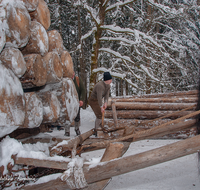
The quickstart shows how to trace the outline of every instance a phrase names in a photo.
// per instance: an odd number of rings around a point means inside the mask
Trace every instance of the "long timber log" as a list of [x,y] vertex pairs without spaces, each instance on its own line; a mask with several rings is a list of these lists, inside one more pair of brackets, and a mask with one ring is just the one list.
[[[182,116],[187,115],[194,112],[195,111],[187,111],[176,113],[176,111],[160,110],[155,111],[149,110],[119,110],[118,109],[117,114],[118,119],[153,119],[164,116],[169,114],[171,115],[167,118],[175,119]],[[113,116],[112,111],[108,110],[106,110],[105,114],[105,118],[113,118]]]
[[[88,184],[103,180],[108,179],[115,176],[138,170],[143,168],[148,167],[168,161],[184,156],[198,152],[200,148],[200,135],[194,137],[174,143],[158,148],[141,153],[121,158],[115,159],[111,161],[106,162],[97,164],[92,167],[84,164],[83,170],[86,180]],[[59,176],[58,178],[44,183],[25,187],[22,189],[36,190],[34,189],[41,190],[46,189],[50,190],[57,189],[62,190],[69,188],[65,181],[62,181]]]
[[[184,109],[188,107],[194,106],[194,107],[198,104],[194,103],[160,103],[155,103],[137,102],[115,102],[115,106],[117,110],[179,110]],[[113,106],[108,106],[108,109],[112,107]]]
[[121,102],[141,102],[156,103],[161,102],[166,103],[164,102],[169,103],[192,103],[197,102],[197,95],[190,95],[186,97],[178,96],[180,97],[175,96],[177,97],[165,97],[149,98],[133,98],[135,97],[131,98],[110,98],[108,102],[108,106],[110,106],[112,101]]
[[[159,98],[164,97],[162,98],[166,97],[164,98],[178,97],[176,96],[180,97],[184,97],[188,96],[186,97],[190,96],[190,97],[192,96],[197,97],[198,93],[198,91],[196,90],[191,90],[189,91],[180,91],[176,92],[164,93],[148,94],[142,95],[135,95],[128,97],[131,98]],[[112,99],[117,101],[119,99],[121,99],[119,100],[123,99],[123,97],[119,98],[119,97],[117,98],[112,98]]]

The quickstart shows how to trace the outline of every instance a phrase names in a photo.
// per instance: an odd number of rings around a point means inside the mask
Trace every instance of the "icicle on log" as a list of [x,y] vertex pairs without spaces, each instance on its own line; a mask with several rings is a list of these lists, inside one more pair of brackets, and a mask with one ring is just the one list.
[[47,30],[49,27],[51,23],[50,14],[48,7],[48,6],[44,0],[39,0],[39,3],[35,11],[30,12],[31,20],[36,21],[42,24],[45,29]]
[[63,51],[61,55],[61,61],[63,68],[63,77],[67,77],[72,78],[74,70],[73,66],[73,62],[71,57],[69,53],[70,52],[64,51]]
[[25,93],[25,104],[26,102],[25,111],[25,119],[24,123],[23,128],[32,128],[39,127],[42,122],[43,118],[43,105],[41,100],[35,92],[31,92],[29,93]]
[[72,122],[76,116],[78,112],[79,106],[79,101],[78,96],[73,80],[70,78],[63,78],[61,82],[53,84],[49,84],[45,86],[45,88],[40,91],[39,92],[39,93],[42,92],[50,91],[56,95],[60,103],[61,109],[59,117],[55,124],[55,125],[59,125],[64,126],[70,122]]
[[19,78],[25,73],[26,69],[26,63],[22,54],[20,50],[12,47],[7,47],[9,48],[4,48],[2,52],[1,53],[0,59],[5,66],[11,69],[18,78]]
[[46,84],[55,83],[60,82],[62,80],[63,76],[63,71],[61,61],[59,56],[57,52],[50,52],[46,54],[43,58],[44,61],[46,65],[47,73],[47,80]]
[[38,6],[39,0],[23,0],[23,1],[25,5],[25,6],[29,12],[35,11]]
[[42,86],[46,84],[47,78],[46,64],[45,63],[42,58],[40,54],[30,54],[25,56],[24,57],[25,62],[26,60],[26,65],[27,69],[25,73],[20,79],[21,82],[24,89],[30,88],[38,86]]
[[6,23],[8,26],[8,30],[6,30],[6,45],[18,48],[24,47],[27,44],[30,37],[30,29],[31,19],[27,9],[22,1],[18,1],[17,3],[8,2],[3,4],[3,7],[6,11]]
[[[145,152],[116,159],[102,163],[97,164],[93,167],[85,164],[83,167],[84,176],[88,184],[103,180],[108,179],[115,176],[124,174],[133,171],[148,167],[168,161],[194,153],[199,151],[200,147],[200,135],[181,141],[167,145]],[[50,181],[33,185],[29,185],[22,188],[25,190],[33,190],[38,189],[36,190],[51,189],[67,189],[69,188],[65,181],[62,181],[60,177],[57,178]]]
[[3,65],[2,65],[0,60],[0,122],[0,132],[1,130],[0,137],[6,136],[5,135],[10,133],[19,127],[23,125],[25,117],[25,112],[24,95],[23,90],[21,84],[19,80],[10,69],[8,69]]
[[58,53],[60,56],[63,51],[64,46],[63,45],[63,40],[60,34],[57,30],[50,30],[52,31],[48,31],[47,33],[49,41],[49,52],[54,51],[58,52]]
[[43,107],[43,118],[42,123],[48,123],[57,122],[55,121],[59,118],[60,110],[60,104],[56,95],[51,92],[45,92],[43,93],[38,93],[38,95],[42,101]]
[[47,33],[45,29],[39,22],[35,21],[31,21],[30,30],[30,38],[26,46],[23,48],[21,50],[23,54],[23,55],[35,53],[37,54],[41,54],[43,56],[48,52],[49,48],[48,38]]

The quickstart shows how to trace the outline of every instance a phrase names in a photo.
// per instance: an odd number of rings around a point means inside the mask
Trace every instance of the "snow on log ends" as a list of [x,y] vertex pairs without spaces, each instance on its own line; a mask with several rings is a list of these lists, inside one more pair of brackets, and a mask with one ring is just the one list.
[[11,70],[8,69],[0,63],[0,122],[1,120],[0,126],[1,134],[0,132],[0,137],[2,137],[5,135],[10,133],[20,126],[22,126],[24,122],[25,114],[25,105],[23,89],[19,80],[14,74]]
[[35,11],[38,5],[39,1],[40,0],[23,0],[23,1],[25,5],[25,6],[29,12]]
[[57,30],[50,30],[52,31],[47,31],[47,33],[49,41],[49,52],[53,51],[58,52],[58,53],[60,56],[62,52],[64,47],[63,44],[63,40],[60,34]]
[[7,47],[9,48],[4,48],[4,49],[1,54],[0,59],[5,66],[10,68],[19,78],[25,73],[26,69],[26,63],[22,54],[20,50],[12,47]]
[[45,29],[46,31],[50,26],[51,22],[50,15],[50,11],[49,11],[47,3],[43,0],[40,0],[37,7],[35,11],[30,12],[31,19],[34,21],[36,21],[42,24],[42,25]]
[[30,28],[31,19],[29,14],[25,6],[24,5],[23,1],[19,0],[2,0],[1,4],[6,13],[5,18],[6,18],[3,24],[5,29],[6,37],[6,46],[10,46],[18,48],[24,47],[27,43],[29,39],[30,35],[30,31],[29,26]]
[[30,38],[27,44],[22,51],[23,54],[29,54],[34,53],[41,54],[43,56],[48,52],[49,48],[48,36],[46,31],[44,27],[39,22],[35,21],[31,21],[30,30]]

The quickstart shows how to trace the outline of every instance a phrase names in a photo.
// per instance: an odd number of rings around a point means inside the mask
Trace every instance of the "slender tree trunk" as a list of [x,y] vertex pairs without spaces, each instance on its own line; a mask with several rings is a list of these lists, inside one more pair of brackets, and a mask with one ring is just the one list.
[[99,7],[100,11],[99,9],[100,24],[97,24],[96,22],[97,31],[95,33],[95,43],[93,45],[91,61],[91,69],[90,82],[89,93],[90,95],[92,91],[97,81],[96,82],[97,73],[95,73],[92,71],[98,67],[98,57],[100,45],[100,40],[102,33],[102,29],[99,27],[104,24],[105,17],[106,11],[105,13],[106,6],[104,5],[103,7],[104,1],[105,0],[100,0]]
[[[81,38],[82,34],[81,27],[81,21],[80,10],[78,6],[78,27],[79,35],[78,33],[79,37],[79,44],[81,44],[81,50],[79,56],[80,69],[79,72],[80,72],[79,75],[82,80],[85,87],[86,89],[87,85],[87,78],[85,70],[86,66],[86,64],[84,60],[83,51],[84,51],[82,42]],[[86,108],[87,102],[87,90],[84,92],[86,93],[85,96],[86,97],[85,100],[83,107],[84,108]]]

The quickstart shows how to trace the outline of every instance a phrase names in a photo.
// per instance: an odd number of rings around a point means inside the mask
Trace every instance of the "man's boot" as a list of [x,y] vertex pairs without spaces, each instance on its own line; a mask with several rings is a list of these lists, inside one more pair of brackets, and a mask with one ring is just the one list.
[[77,135],[77,136],[81,134],[79,128],[80,125],[79,122],[75,122],[75,131]]
[[68,126],[65,126],[65,136],[70,136],[70,125],[66,125]]

